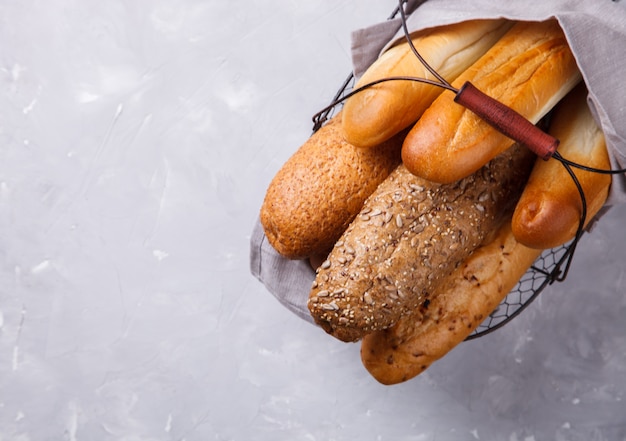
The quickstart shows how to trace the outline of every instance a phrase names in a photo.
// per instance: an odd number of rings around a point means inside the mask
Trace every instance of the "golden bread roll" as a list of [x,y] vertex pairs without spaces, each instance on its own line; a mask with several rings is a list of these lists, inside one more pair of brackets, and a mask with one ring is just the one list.
[[510,219],[502,225],[493,239],[473,252],[443,283],[434,290],[428,303],[401,318],[392,328],[365,336],[362,342],[361,355],[363,364],[370,374],[381,383],[387,385],[400,383],[417,376],[467,338],[495,309],[514,287],[542,251],[522,246],[512,235]]
[[[344,106],[342,124],[347,142],[359,147],[371,147],[377,145],[415,123],[422,113],[444,89],[412,81],[390,81],[371,86],[347,99]],[[452,81],[490,48],[511,26],[510,22],[503,20],[474,20],[466,22],[433,28],[419,32],[411,36],[414,46],[433,68],[448,81]],[[355,88],[389,77],[406,76],[434,79],[434,77],[417,58],[406,41],[387,50],[369,67],[356,84]]]
[[369,333],[391,327],[403,316],[418,308],[428,300],[433,289],[496,228],[507,208],[512,209],[523,188],[532,167],[534,157],[524,146],[509,149],[469,177],[451,184],[434,184],[411,174],[401,165],[385,180],[367,200],[362,210],[338,241],[325,262],[319,267],[309,296],[308,307],[314,319],[326,332],[343,341],[356,341]]
[[311,136],[279,170],[268,187],[260,212],[260,221],[270,244],[283,256],[293,259],[305,258],[315,254],[326,254],[362,207],[364,201],[400,162],[401,134],[372,149],[358,149],[345,141],[341,132],[341,112]]
[[[562,31],[555,20],[543,22],[518,22],[482,57],[454,81],[453,85],[458,88],[468,81],[485,94],[508,106],[535,124],[566,94],[580,81],[581,75]],[[405,165],[411,172],[426,179],[442,183],[454,182],[474,172],[497,155],[511,146],[515,142],[499,132],[475,114],[454,101],[455,93],[443,92],[424,113],[407,135],[402,150],[402,158]]]
[[[540,248],[552,248],[565,243],[574,238],[579,225],[582,213],[582,203],[580,194],[572,178],[562,164],[556,158],[546,161],[538,159],[514,213],[512,227],[517,240],[529,247]],[[554,113],[549,132],[560,141],[558,152],[565,158],[573,162],[600,169],[610,169],[610,162],[603,133],[596,123],[586,103],[587,89],[581,82],[557,107]],[[583,189],[587,205],[587,223],[593,218],[606,202],[611,182],[611,176],[572,168]]]

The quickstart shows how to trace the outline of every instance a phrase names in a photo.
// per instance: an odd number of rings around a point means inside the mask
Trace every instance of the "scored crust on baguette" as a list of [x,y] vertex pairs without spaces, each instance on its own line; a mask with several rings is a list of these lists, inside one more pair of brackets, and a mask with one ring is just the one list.
[[400,383],[417,376],[467,338],[495,309],[514,287],[540,254],[540,250],[525,247],[515,240],[511,230],[510,217],[499,229],[494,239],[474,251],[433,293],[428,304],[403,317],[391,328],[365,336],[361,345],[361,355],[362,363],[371,375],[382,384],[388,385]]
[[[536,123],[581,80],[581,75],[561,29],[554,19],[543,22],[518,22],[482,57],[454,81],[453,85],[459,89],[467,80],[484,93],[516,111],[531,122]],[[446,92],[438,97],[411,129],[404,142],[402,150],[402,158],[405,165],[411,172],[426,179],[443,183],[453,182],[472,173],[515,142],[501,133],[471,111],[454,102],[455,94]]]
[[434,287],[471,253],[498,224],[507,207],[512,207],[521,193],[533,163],[534,156],[525,148],[515,146],[496,158],[473,175],[452,184],[434,184],[411,174],[401,165],[384,181],[368,199],[360,213],[337,242],[324,263],[319,267],[309,296],[308,307],[314,319],[326,332],[343,341],[357,341],[367,334],[393,326],[401,316],[406,315],[427,301]]
[[[359,147],[368,147],[375,146],[413,124],[443,89],[427,84],[410,81],[389,81],[369,87],[347,99],[344,105],[342,125],[347,142]],[[411,40],[418,51],[439,74],[451,81],[464,71],[491,47],[511,27],[512,23],[504,20],[473,20],[465,22],[433,28],[419,32],[411,36]],[[355,85],[355,89],[369,83],[385,78],[400,76],[408,76],[435,79],[414,54],[406,41],[385,51],[366,71]]]
[[283,256],[292,259],[306,258],[312,255],[327,253],[362,207],[364,201],[400,162],[401,134],[372,149],[358,149],[344,140],[341,128],[341,112],[315,133],[290,157],[273,178],[267,190],[260,212],[260,221],[269,242],[276,251]]
[[[538,160],[535,165],[513,215],[513,232],[518,241],[528,246],[536,248],[552,248],[562,245],[575,237],[582,214],[582,203],[580,194],[573,180],[563,165],[554,158],[547,161]],[[610,161],[603,133],[595,121],[586,103],[587,91],[585,84],[581,83],[559,103],[553,115],[549,133],[560,140],[558,151],[565,159],[594,168],[610,169]],[[572,170],[580,183],[587,203],[587,225],[604,205],[608,196],[612,176],[573,168]]]

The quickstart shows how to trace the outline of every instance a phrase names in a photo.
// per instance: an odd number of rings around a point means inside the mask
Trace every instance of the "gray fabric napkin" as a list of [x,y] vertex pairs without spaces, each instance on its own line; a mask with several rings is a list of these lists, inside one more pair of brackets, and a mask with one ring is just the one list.
[[[407,26],[411,32],[430,27],[480,18],[502,18],[525,21],[541,21],[555,17],[563,29],[589,91],[588,103],[598,123],[604,132],[613,168],[626,168],[626,83],[623,79],[626,71],[626,0],[526,0],[522,2],[512,2],[488,0],[429,0],[424,2],[408,17]],[[250,258],[250,270],[283,305],[303,319],[313,323],[306,304],[315,273],[307,261],[290,260],[282,257],[273,249],[265,237],[261,226],[257,219],[251,239]],[[354,31],[352,35],[353,74],[358,78],[385,49],[400,38],[404,38],[400,19],[384,21],[367,28]],[[607,207],[626,202],[626,176],[614,175]],[[414,1],[414,6],[422,2]]]

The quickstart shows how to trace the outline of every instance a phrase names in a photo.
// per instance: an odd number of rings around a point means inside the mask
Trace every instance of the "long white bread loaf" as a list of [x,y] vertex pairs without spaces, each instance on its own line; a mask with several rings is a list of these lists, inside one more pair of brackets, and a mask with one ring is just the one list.
[[[372,147],[388,139],[414,123],[443,89],[426,84],[412,81],[391,81],[378,84],[364,90],[347,99],[343,109],[344,115],[342,125],[346,139],[350,143],[359,147]],[[504,20],[473,20],[461,23],[427,29],[411,36],[411,40],[418,51],[437,72],[449,81],[453,80],[470,66],[481,56],[511,27],[512,23]],[[434,79],[433,75],[428,71],[411,50],[409,44],[405,41],[385,51],[378,60],[371,65],[356,83],[355,88],[386,78],[406,76]]]
[[[543,22],[518,22],[479,60],[453,82],[454,87],[459,88],[468,80],[482,92],[508,106],[535,124],[560,101],[582,78],[562,30],[555,20]],[[411,172],[426,179],[443,183],[453,182],[474,172],[490,160],[512,145],[514,141],[499,132],[473,112],[454,102],[455,94],[451,92],[443,92],[433,103],[411,129],[404,142],[402,150],[402,158],[405,165]]]
[[[546,161],[538,160],[530,176],[529,181],[518,203],[513,216],[513,232],[518,241],[535,248],[551,248],[561,245],[574,238],[580,222],[582,213],[582,200],[578,189],[568,172],[555,158]],[[586,101],[587,91],[582,83],[556,107],[549,132],[560,140],[558,151],[565,159],[591,167],[605,170],[610,168],[610,162],[603,133],[594,120]],[[587,204],[586,223],[590,221],[606,202],[611,184],[611,176],[572,168],[583,190]]]

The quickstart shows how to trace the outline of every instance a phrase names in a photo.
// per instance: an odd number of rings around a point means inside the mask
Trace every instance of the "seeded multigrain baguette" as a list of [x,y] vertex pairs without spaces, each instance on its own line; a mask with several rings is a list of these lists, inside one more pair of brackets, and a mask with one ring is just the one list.
[[268,240],[277,252],[287,258],[298,259],[327,253],[362,207],[364,201],[400,162],[400,150],[404,133],[390,139],[371,149],[356,148],[344,140],[341,125],[341,112],[313,135],[289,158],[270,183],[260,211],[260,220]]
[[361,356],[363,364],[373,377],[383,384],[389,385],[406,381],[420,374],[467,338],[502,301],[541,253],[541,250],[528,248],[516,241],[511,231],[510,218],[500,228],[493,239],[475,250],[433,293],[430,303],[403,317],[391,328],[365,336],[362,341]]
[[343,341],[357,341],[367,334],[390,327],[402,316],[409,313],[427,301],[433,288],[459,264],[499,225],[503,214],[519,197],[532,165],[533,157],[525,148],[514,146],[468,177],[451,184],[435,184],[413,175],[401,164],[376,190],[365,203],[364,207],[338,241],[326,260],[319,268],[309,296],[308,307],[315,321],[328,333]]

